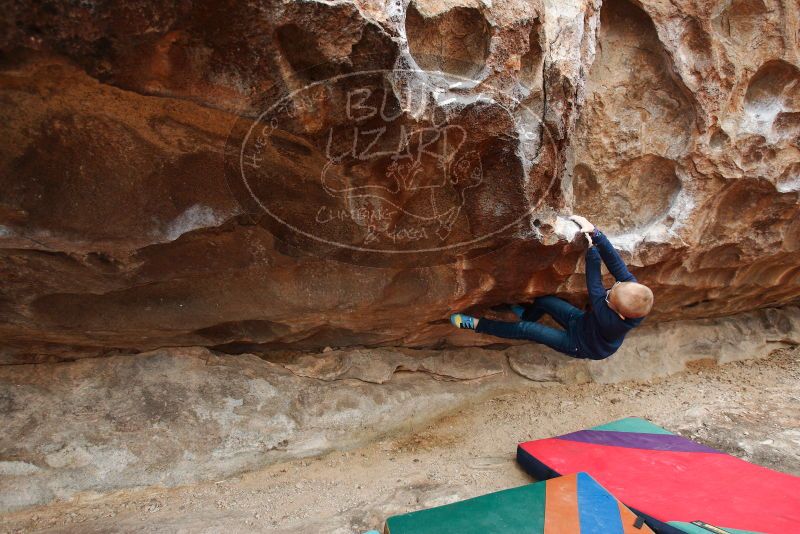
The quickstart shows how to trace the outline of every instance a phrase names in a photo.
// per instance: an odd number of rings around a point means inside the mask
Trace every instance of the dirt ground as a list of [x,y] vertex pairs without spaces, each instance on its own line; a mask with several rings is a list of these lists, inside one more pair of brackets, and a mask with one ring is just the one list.
[[83,494],[72,501],[42,506],[0,516],[1,532],[198,532],[349,533],[381,528],[387,515],[438,505],[530,482],[531,478],[519,469],[513,460],[517,442],[559,434],[629,416],[641,416],[690,438],[772,468],[800,476],[800,349],[776,351],[769,359],[734,363],[719,367],[695,364],[691,370],[663,379],[639,383],[540,386],[471,406],[403,436],[378,442],[356,450],[338,452],[319,458],[285,463],[225,480],[169,489],[145,488],[102,495]]

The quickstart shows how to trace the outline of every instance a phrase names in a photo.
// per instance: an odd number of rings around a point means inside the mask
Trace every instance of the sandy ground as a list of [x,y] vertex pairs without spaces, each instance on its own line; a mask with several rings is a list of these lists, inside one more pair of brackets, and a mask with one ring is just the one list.
[[501,396],[475,406],[469,406],[426,427],[352,451],[334,453],[320,458],[286,463],[226,480],[170,489],[146,488],[103,495],[82,495],[73,501],[28,509],[0,517],[0,529],[4,532],[202,532],[349,533],[381,528],[388,515],[446,503],[532,481],[515,465],[514,456],[517,442],[559,434],[629,416],[641,416],[684,435],[757,463],[800,476],[800,349],[778,351],[766,360],[739,362],[720,367],[696,366],[687,372],[651,382],[610,385],[546,386]]

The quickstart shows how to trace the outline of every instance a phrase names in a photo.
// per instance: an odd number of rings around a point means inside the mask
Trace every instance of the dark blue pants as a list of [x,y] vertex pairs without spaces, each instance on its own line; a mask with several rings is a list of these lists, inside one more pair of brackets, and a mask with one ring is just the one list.
[[[565,301],[553,296],[544,296],[536,299],[533,304],[526,306],[520,322],[507,322],[481,318],[476,328],[476,332],[488,334],[503,338],[531,340],[545,345],[557,351],[573,357],[581,357],[577,343],[577,333],[581,318],[584,312]],[[549,327],[536,322],[545,313],[551,316],[564,330]]]

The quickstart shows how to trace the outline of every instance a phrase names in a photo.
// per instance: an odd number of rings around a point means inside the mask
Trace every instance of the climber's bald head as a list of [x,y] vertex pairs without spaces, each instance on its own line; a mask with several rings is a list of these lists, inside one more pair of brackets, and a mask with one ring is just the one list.
[[640,318],[645,316],[651,311],[654,299],[653,293],[651,289],[645,285],[634,282],[623,282],[614,286],[609,297],[609,301],[615,311],[627,318]]

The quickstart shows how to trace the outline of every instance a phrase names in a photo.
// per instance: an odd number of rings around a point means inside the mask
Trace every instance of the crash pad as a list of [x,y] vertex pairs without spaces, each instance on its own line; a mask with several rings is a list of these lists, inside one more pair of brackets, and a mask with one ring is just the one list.
[[386,521],[386,534],[592,534],[652,534],[652,530],[640,519],[586,473],[578,473],[501,491],[442,506],[391,517]]
[[644,516],[656,532],[684,532],[691,534],[718,532],[737,534],[752,532],[777,533],[800,532],[800,478],[753,464],[670,432],[644,419],[629,418],[556,437],[522,443],[518,446],[517,459],[521,466],[538,480],[577,472],[587,472],[629,507]]

